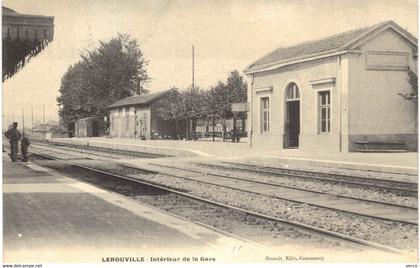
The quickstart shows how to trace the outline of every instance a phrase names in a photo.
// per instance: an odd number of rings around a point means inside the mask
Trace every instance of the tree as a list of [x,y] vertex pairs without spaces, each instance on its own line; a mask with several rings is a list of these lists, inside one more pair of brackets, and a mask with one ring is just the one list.
[[204,96],[205,106],[207,113],[207,119],[210,119],[211,121],[213,135],[213,142],[215,139],[215,121],[223,116],[226,105],[225,92],[226,86],[223,82],[219,81],[216,86],[211,87],[210,89],[206,91]]
[[183,118],[183,110],[182,106],[183,102],[182,98],[184,98],[178,88],[172,88],[168,94],[163,98],[159,99],[156,103],[156,108],[157,114],[161,119],[166,120],[175,120],[176,124],[176,133],[179,138],[180,136],[180,122]]
[[188,139],[195,139],[195,132],[197,120],[202,118],[206,114],[206,110],[203,98],[204,92],[201,88],[191,88],[181,91],[173,87],[170,92],[163,98],[156,102],[157,111],[157,115],[164,120],[176,120],[177,135],[181,138],[181,128],[185,133],[185,137]]
[[246,102],[247,98],[247,85],[243,78],[236,69],[230,73],[230,74],[225,83],[219,81],[217,85],[209,89],[206,100],[207,104],[208,114],[211,116],[213,128],[214,129],[215,118],[222,119],[223,135],[226,130],[225,120],[233,117],[234,116],[231,109],[232,103]]
[[196,127],[198,120],[208,122],[209,119],[213,126],[214,131],[216,119],[228,119],[234,117],[231,108],[232,103],[239,102],[246,102],[247,97],[246,92],[247,86],[239,72],[235,70],[231,72],[225,83],[220,81],[214,86],[205,91],[197,87],[193,88],[189,88],[181,91],[175,88],[164,98],[158,101],[157,106],[157,112],[159,117],[165,120],[171,119],[176,120],[178,136],[181,136],[181,128],[184,132],[187,139],[196,139]]
[[408,81],[411,87],[409,90],[412,92],[408,93],[399,93],[398,95],[402,96],[405,99],[414,102],[414,108],[415,120],[414,120],[416,130],[418,127],[418,120],[417,122],[418,114],[418,76],[410,67],[407,72],[408,77]]
[[99,48],[81,55],[81,60],[70,67],[62,78],[60,90],[60,95],[57,99],[59,110],[59,115],[63,122],[67,124],[72,123],[79,118],[98,115],[102,116],[106,114],[106,107],[116,101],[123,98],[137,94],[143,94],[148,92],[145,86],[149,80],[146,68],[147,64],[136,40],[131,38],[127,35],[120,34],[108,42],[99,41]]
[[226,85],[227,88],[230,93],[232,103],[246,102],[247,98],[247,84],[237,70],[233,70],[227,80]]
[[197,87],[193,87],[195,88],[190,88],[183,92],[184,98],[185,115],[187,127],[186,133],[187,139],[196,139],[196,130],[197,120],[203,118],[207,112],[205,106],[203,105],[204,101],[204,91]]
[[84,72],[84,65],[79,62],[70,67],[63,77],[61,82],[60,95],[57,99],[60,106],[59,112],[60,118],[63,123],[68,124],[73,122],[77,120],[77,118],[82,118],[88,116],[90,113],[89,105],[86,103],[88,102],[87,91],[84,91],[85,85],[85,81],[82,76]]
[[407,73],[408,77],[408,81],[411,86],[410,93],[406,93],[406,94],[399,93],[399,95],[403,97],[404,99],[412,101],[416,103],[417,105],[418,99],[418,76],[410,67]]
[[236,133],[233,137],[233,142],[237,133],[236,124],[237,114],[234,114],[231,109],[232,107],[232,103],[239,103],[246,102],[247,100],[247,85],[243,78],[239,73],[237,70],[234,70],[228,78],[227,81],[227,89],[229,93],[230,97],[230,99],[229,110],[225,113],[228,115],[233,118],[233,129],[234,133]]

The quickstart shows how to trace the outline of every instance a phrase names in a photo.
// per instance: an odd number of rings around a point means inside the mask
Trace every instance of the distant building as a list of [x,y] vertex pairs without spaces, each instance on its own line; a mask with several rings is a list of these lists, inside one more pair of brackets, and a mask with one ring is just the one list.
[[157,101],[167,96],[170,92],[170,90],[160,92],[142,95],[131,96],[118,101],[107,107],[109,110],[110,123],[109,134],[110,137],[126,138],[141,139],[174,139],[176,134],[176,128],[174,120],[163,120],[158,116],[157,107]]
[[417,151],[417,116],[415,103],[404,99],[397,94],[410,91],[407,73],[408,67],[417,72],[417,39],[394,22],[389,21],[383,23],[284,48],[280,48],[257,60],[245,70],[248,80],[248,99],[250,103],[250,111],[248,131],[252,133],[248,140],[252,146],[273,149],[286,149],[297,148],[309,151],[332,151],[337,152],[360,151],[402,150]]
[[6,7],[2,7],[2,30],[3,58],[2,63],[3,69],[2,73],[3,81],[14,74],[33,56],[40,52],[49,42],[53,41],[54,33],[54,17],[37,15],[21,14],[13,10]]
[[104,117],[88,117],[77,120],[74,125],[74,135],[77,137],[96,137],[105,136],[106,132],[106,121],[104,121]]

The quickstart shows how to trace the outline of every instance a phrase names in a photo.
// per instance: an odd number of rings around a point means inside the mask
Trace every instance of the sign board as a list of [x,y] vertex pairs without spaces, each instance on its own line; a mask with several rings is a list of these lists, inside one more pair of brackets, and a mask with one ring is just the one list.
[[249,111],[249,103],[232,103],[231,110],[232,108],[232,112],[245,112]]
[[408,53],[404,52],[391,52],[371,51],[367,51],[366,54],[366,69],[371,70],[392,70],[396,71],[400,70],[403,71],[408,70]]
[[207,132],[206,131],[206,127],[204,126],[196,126],[196,132],[201,133]]

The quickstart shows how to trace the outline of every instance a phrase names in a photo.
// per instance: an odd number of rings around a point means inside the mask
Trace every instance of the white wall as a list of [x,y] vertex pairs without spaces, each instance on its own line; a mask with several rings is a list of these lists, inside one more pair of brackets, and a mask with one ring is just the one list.
[[409,65],[413,67],[416,63],[413,58],[413,47],[405,40],[392,30],[389,29],[375,37],[359,48],[362,53],[353,55],[350,59],[350,68],[349,75],[350,79],[349,100],[349,108],[350,112],[349,123],[349,127],[350,135],[381,134],[411,134],[416,133],[415,119],[415,107],[413,103],[402,98],[398,93],[409,92],[410,86],[407,80],[407,71],[378,70],[368,70],[366,67],[366,55],[367,51],[397,52],[404,52],[408,53]]
[[[300,90],[300,131],[299,148],[308,151],[347,151],[352,148],[352,140],[365,136],[380,141],[408,141],[416,147],[417,131],[415,106],[413,102],[405,100],[397,94],[411,92],[406,70],[370,70],[366,64],[366,52],[408,53],[408,63],[415,71],[417,63],[413,56],[415,47],[392,30],[389,29],[374,36],[351,53],[296,65],[278,70],[259,73],[254,74],[253,93],[249,92],[248,97],[251,102],[251,113],[253,136],[252,142],[254,147],[273,149],[283,149],[284,122],[285,118],[285,89],[290,82],[296,83]],[[330,88],[331,96],[331,133],[318,133],[318,92]],[[271,114],[270,133],[260,133],[260,97],[270,97]],[[314,85],[311,81],[335,77],[335,83]],[[252,82],[252,74],[247,78]],[[268,90],[271,86],[273,91]]]
[[[340,121],[339,114],[340,86],[339,76],[340,64],[337,57],[329,58],[308,63],[296,65],[292,68],[255,74],[253,87],[254,91],[252,98],[253,144],[256,147],[264,147],[272,149],[283,149],[284,124],[285,118],[285,91],[288,84],[293,82],[298,85],[300,93],[300,148],[308,151],[321,149],[327,151],[339,151],[339,145]],[[318,133],[318,92],[326,89],[331,89],[331,133]],[[271,119],[270,126],[270,133],[260,133],[260,105],[259,98],[264,96],[269,96],[271,107],[270,115]],[[328,78],[336,78],[336,85],[328,84],[313,86],[310,81]],[[269,87],[273,87],[272,92],[267,91],[255,92]]]

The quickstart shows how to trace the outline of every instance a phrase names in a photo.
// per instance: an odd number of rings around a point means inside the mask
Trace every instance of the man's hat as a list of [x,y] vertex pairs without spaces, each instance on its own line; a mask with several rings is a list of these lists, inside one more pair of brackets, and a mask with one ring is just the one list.
[[13,127],[17,127],[18,125],[18,123],[17,122],[13,122]]

